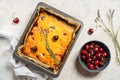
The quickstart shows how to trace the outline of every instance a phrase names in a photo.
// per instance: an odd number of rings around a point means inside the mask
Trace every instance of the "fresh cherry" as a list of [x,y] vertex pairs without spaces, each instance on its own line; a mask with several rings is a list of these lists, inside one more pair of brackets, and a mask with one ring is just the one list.
[[88,68],[92,70],[94,69],[94,65],[93,64],[89,64],[91,65],[88,65]]
[[90,35],[94,32],[93,28],[91,28],[88,30],[88,34],[90,34]]
[[81,50],[81,54],[84,55],[88,54],[87,53],[86,50]]
[[92,61],[92,59],[90,58],[86,61],[89,63],[93,62]]
[[94,64],[97,65],[98,65],[99,61],[97,59]]
[[99,48],[97,47],[95,47],[94,50],[94,52],[99,52]]
[[109,55],[105,52],[103,52],[103,56],[106,57]]
[[97,65],[93,67],[96,69],[98,69],[100,67]]
[[96,56],[99,60],[101,57],[101,53],[96,53]]
[[102,52],[104,51],[103,48],[100,48],[99,51]]
[[90,46],[88,45],[85,46],[86,51],[89,51],[90,50]]
[[19,18],[17,17],[13,19],[13,22],[16,24],[20,23],[19,22]]
[[86,60],[86,56],[84,55],[82,55],[81,58],[83,61]]
[[86,56],[87,59],[91,57],[91,54],[89,52]]

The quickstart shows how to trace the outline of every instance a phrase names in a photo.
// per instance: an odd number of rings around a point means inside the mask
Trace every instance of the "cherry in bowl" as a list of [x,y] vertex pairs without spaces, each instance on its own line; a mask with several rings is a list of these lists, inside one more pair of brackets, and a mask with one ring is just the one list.
[[109,49],[108,48],[103,42],[94,40],[95,41],[90,41],[86,43],[82,46],[80,50],[79,56],[78,59],[79,57],[79,62],[82,67],[87,71],[89,72],[96,73],[101,71],[105,69],[108,65],[110,61],[111,56],[110,53]]

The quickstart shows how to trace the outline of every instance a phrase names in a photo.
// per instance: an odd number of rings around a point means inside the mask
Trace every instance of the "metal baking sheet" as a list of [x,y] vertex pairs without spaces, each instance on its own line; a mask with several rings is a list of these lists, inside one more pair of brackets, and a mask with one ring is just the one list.
[[[41,2],[39,3],[38,4],[35,9],[32,16],[31,17],[30,21],[29,21],[25,30],[23,33],[23,34],[17,45],[15,50],[13,56],[15,59],[20,61],[35,69],[37,69],[37,71],[40,71],[45,73],[52,77],[58,77],[61,72],[62,69],[65,64],[66,61],[72,49],[77,38],[78,37],[81,30],[83,26],[83,25],[82,21],[78,20],[79,19],[74,18],[71,16],[62,12],[61,11],[56,9],[51,6],[48,5],[48,4]],[[78,28],[71,43],[71,46],[69,48],[69,50],[68,50],[66,55],[65,55],[60,67],[58,72],[55,74],[50,70],[43,67],[33,62],[22,57],[17,54],[18,47],[22,45],[23,43],[24,45],[24,42],[26,35],[29,30],[29,29],[36,17],[37,15],[38,17],[37,13],[39,9],[40,6],[45,7],[47,9],[54,11],[54,12],[63,16],[67,18],[69,18],[74,21],[80,23],[80,25],[79,30]]]

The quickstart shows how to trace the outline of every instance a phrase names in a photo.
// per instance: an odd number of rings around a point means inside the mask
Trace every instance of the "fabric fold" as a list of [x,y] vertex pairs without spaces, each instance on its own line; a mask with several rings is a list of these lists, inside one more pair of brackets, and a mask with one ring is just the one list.
[[46,80],[48,77],[48,75],[44,74],[40,75],[42,74],[38,74],[37,75],[38,71],[34,70],[31,69],[31,70],[23,63],[19,61],[20,62],[16,62],[14,58],[13,57],[13,53],[17,44],[19,40],[19,36],[15,36],[11,33],[0,30],[0,38],[4,38],[9,41],[10,45],[9,43],[6,47],[4,45],[3,50],[7,51],[5,50],[9,51],[9,53],[11,57],[10,56],[10,60],[9,64],[10,64],[13,71],[15,75],[16,79],[17,80]]

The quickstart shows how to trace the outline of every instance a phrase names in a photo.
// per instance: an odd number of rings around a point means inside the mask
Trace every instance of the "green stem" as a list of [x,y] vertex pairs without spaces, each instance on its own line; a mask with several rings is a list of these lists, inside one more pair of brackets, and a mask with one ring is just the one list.
[[105,30],[111,35],[109,36],[113,36],[109,28],[108,29],[106,25],[102,20],[101,24],[105,27]]
[[56,57],[50,47],[48,41],[47,37],[45,40],[46,42],[46,47],[48,51],[50,54],[50,55],[54,60],[58,65],[60,63],[58,59]]
[[120,28],[120,26],[117,30],[116,35],[117,38]]
[[120,51],[120,46],[118,41],[116,37],[114,39],[115,43],[116,41],[116,46],[118,47],[119,53]]
[[116,60],[119,65],[120,63],[120,61],[117,48],[116,43],[115,41],[114,43],[116,54]]

